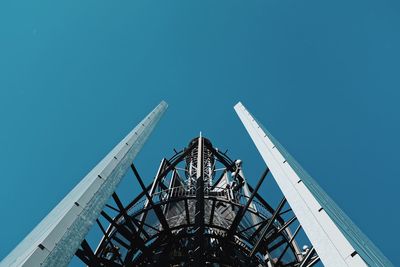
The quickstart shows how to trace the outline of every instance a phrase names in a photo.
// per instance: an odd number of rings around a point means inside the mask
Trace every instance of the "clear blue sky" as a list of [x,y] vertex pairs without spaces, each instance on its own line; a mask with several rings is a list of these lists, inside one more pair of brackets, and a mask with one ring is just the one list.
[[[4,257],[125,134],[163,98],[169,103],[170,108],[137,160],[138,167],[148,183],[163,156],[170,156],[173,148],[181,148],[201,131],[220,148],[229,148],[232,157],[243,159],[249,180],[254,184],[265,166],[231,107],[240,99],[319,183],[355,222],[396,265],[400,265],[398,222],[400,218],[398,211],[400,179],[399,162],[400,140],[399,106],[400,90],[400,2],[395,0],[340,0],[332,1],[310,0],[218,0],[194,1],[182,0],[60,1],[44,0],[39,2],[2,0],[0,4],[0,175],[1,183],[0,258]],[[120,190],[125,194],[137,192],[137,185],[132,177],[122,184]],[[264,190],[273,185],[272,179],[266,181]]]

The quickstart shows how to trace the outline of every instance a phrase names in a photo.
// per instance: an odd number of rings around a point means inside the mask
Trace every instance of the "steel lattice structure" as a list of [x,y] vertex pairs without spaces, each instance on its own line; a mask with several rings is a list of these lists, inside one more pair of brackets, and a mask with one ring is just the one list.
[[[218,266],[275,267],[286,266],[309,267],[319,263],[329,267],[348,266],[364,267],[369,266],[389,267],[393,265],[321,188],[317,183],[284,148],[253,116],[240,102],[235,106],[235,110],[267,166],[254,188],[249,184],[245,177],[241,160],[234,160],[214,147],[211,141],[201,136],[195,138],[183,149],[168,159],[163,158],[153,181],[146,187],[133,161],[167,108],[167,104],[163,101],[152,111],[85,176],[81,181],[0,264],[1,267],[18,266],[28,267],[67,266],[75,255],[87,266]],[[142,190],[127,206],[123,204],[115,191],[128,170],[132,171]],[[265,178],[270,173],[283,195],[278,205],[271,205],[258,192]],[[87,239],[88,233],[96,223],[102,237],[97,247],[91,247]],[[297,244],[309,244],[300,248]]]
[[225,154],[214,148],[209,140],[200,136],[192,140],[187,147],[169,159],[163,159],[152,184],[145,187],[141,178],[133,163],[131,167],[143,190],[130,204],[123,206],[117,195],[113,194],[118,214],[113,218],[103,210],[102,215],[111,224],[106,231],[99,222],[99,227],[103,229],[104,237],[95,252],[84,242],[76,255],[89,266],[252,266],[301,266],[310,266],[320,258],[315,254],[305,258],[297,246],[289,226],[297,219],[294,215],[288,222],[280,215],[291,211],[284,210],[285,198],[275,210],[256,192],[270,170],[266,169],[255,188],[251,187],[244,178],[240,160],[233,161]]

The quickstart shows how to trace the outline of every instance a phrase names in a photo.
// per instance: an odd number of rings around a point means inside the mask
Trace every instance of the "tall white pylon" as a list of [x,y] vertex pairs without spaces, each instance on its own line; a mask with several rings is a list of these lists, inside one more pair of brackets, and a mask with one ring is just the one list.
[[310,241],[317,252],[323,264],[328,267],[349,266],[393,266],[390,262],[358,228],[319,186],[312,177],[305,172],[301,167],[279,143],[249,112],[240,101],[234,108],[254,143],[296,216]]
[[133,160],[141,149],[161,117],[167,108],[167,103],[163,101],[151,112],[102,160],[92,169],[70,193],[45,217],[23,241],[0,263],[1,266],[25,266],[29,267],[44,266],[67,266],[73,256],[91,227],[99,216],[105,205],[128,169]]

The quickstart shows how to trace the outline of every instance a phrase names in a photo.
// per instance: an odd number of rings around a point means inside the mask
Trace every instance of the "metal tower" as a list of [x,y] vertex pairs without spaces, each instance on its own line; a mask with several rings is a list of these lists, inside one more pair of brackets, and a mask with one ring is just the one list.
[[[254,266],[262,267],[295,266],[303,267],[321,264],[328,266],[392,266],[390,262],[362,233],[275,139],[254,118],[240,102],[234,107],[259,151],[267,166],[256,184],[252,186],[245,178],[241,160],[233,160],[224,152],[219,151],[208,139],[200,135],[189,142],[187,146],[170,157],[162,159],[153,181],[146,186],[133,162],[133,160],[168,105],[163,101],[87,175],[21,243],[1,262],[0,266],[66,266],[74,255],[88,266]],[[123,176],[128,170],[132,171],[142,191],[126,206],[122,203],[115,190]],[[274,178],[283,194],[282,200],[274,207],[257,192],[268,174]],[[103,236],[96,247],[91,247],[85,238],[89,230],[96,223]]]

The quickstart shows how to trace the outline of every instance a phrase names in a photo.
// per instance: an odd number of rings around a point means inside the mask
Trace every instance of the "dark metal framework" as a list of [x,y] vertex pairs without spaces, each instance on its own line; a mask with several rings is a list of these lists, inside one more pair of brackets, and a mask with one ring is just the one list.
[[262,266],[312,266],[320,260],[313,248],[300,250],[295,240],[301,228],[289,206],[285,211],[286,203],[285,197],[274,210],[259,194],[258,191],[269,171],[267,167],[254,189],[247,183],[242,170],[240,160],[234,161],[214,147],[207,138],[199,137],[192,140],[187,147],[169,159],[163,159],[152,183],[146,187],[135,166],[130,166],[143,191],[127,205],[123,205],[116,193],[112,194],[115,205],[107,205],[107,209],[117,214],[113,217],[105,210],[100,214],[108,224],[107,228],[97,219],[97,223],[103,235],[101,242],[94,251],[85,239],[76,254],[87,266]]

